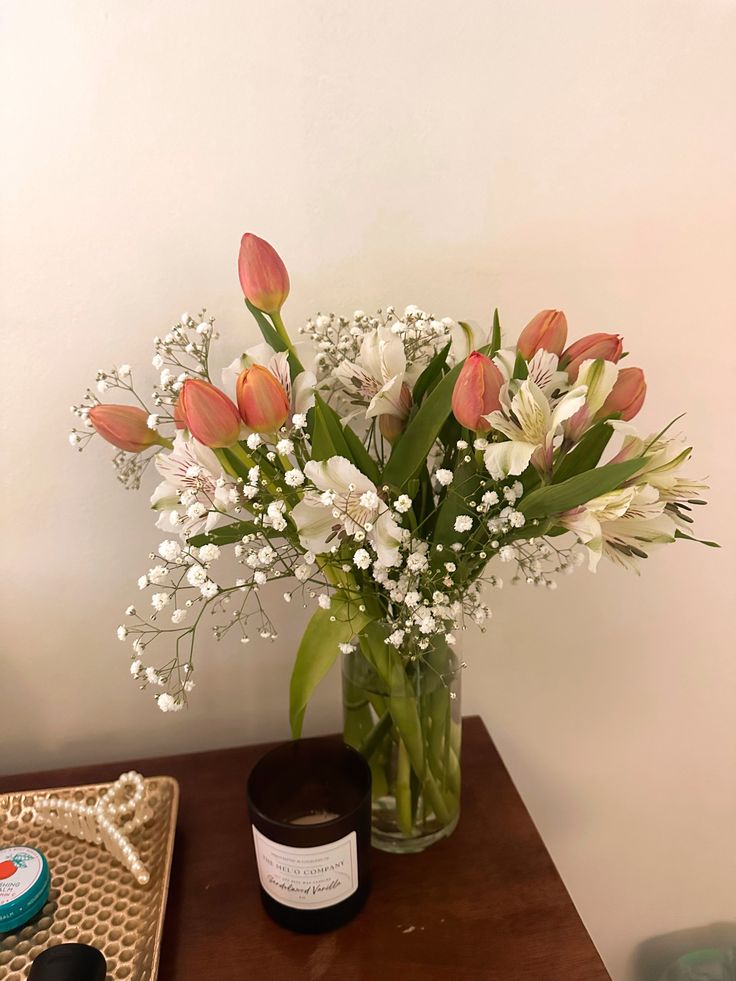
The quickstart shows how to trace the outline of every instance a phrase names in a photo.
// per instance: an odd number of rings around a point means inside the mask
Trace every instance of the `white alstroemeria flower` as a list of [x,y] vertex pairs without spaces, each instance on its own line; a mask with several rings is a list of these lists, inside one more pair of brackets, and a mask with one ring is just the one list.
[[[527,363],[528,378],[537,385],[545,395],[550,396],[557,391],[563,391],[569,387],[569,381],[567,372],[558,370],[559,357],[553,353],[540,348]],[[514,349],[500,349],[492,359],[506,380],[511,382],[518,352]]]
[[[224,472],[214,452],[192,438],[188,438],[180,431],[176,435],[171,453],[159,452],[155,458],[155,466],[164,479],[155,490],[151,498],[151,507],[160,513],[156,527],[168,532],[175,528],[183,539],[202,532],[209,532],[220,521],[220,514],[227,514],[230,506],[229,492],[236,487],[235,481]],[[181,491],[188,491],[188,505],[182,505],[179,499]],[[200,509],[192,508],[193,504],[200,504],[206,510],[200,515]],[[172,515],[178,515],[178,521],[172,523]]]
[[272,348],[264,342],[250,348],[242,355],[234,359],[222,372],[222,389],[236,402],[236,385],[237,379],[243,370],[253,364],[260,364],[267,368],[283,386],[289,399],[291,408],[289,419],[295,414],[304,415],[315,403],[315,395],[316,377],[313,371],[305,369],[292,382],[287,352],[274,352]]
[[378,497],[377,488],[364,474],[344,457],[335,456],[325,461],[308,461],[303,470],[316,489],[306,493],[302,501],[293,508],[291,516],[296,524],[303,546],[316,554],[328,552],[339,536],[362,537],[371,543],[383,565],[392,566],[398,564],[401,529],[393,519],[386,503]]
[[623,488],[601,496],[562,516],[559,523],[575,534],[588,551],[590,571],[595,571],[602,554],[624,566],[638,573],[638,559],[646,556],[642,545],[654,543],[669,543],[675,540],[676,523],[666,510],[666,501],[662,500],[654,487],[647,484]]
[[381,325],[367,333],[363,339],[357,363],[346,361],[336,367],[335,375],[348,391],[356,395],[363,401],[367,402],[366,417],[370,419],[384,414],[393,415],[403,419],[407,418],[411,405],[408,388],[404,389],[406,370],[406,357],[403,342],[390,328]]
[[617,379],[619,371],[618,366],[612,362],[599,359],[583,361],[579,368],[576,384],[585,386],[587,390],[584,405],[565,423],[564,428],[565,437],[572,442],[578,441],[583,434],[595,421],[596,416],[603,406]]
[[451,364],[456,364],[462,361],[471,353],[488,344],[490,340],[491,328],[465,322],[459,323],[449,318],[443,318],[442,323],[449,329],[451,345],[447,360]]
[[522,382],[512,381],[503,386],[500,393],[501,409],[484,416],[493,429],[507,436],[509,441],[489,444],[484,455],[486,468],[494,479],[502,479],[510,475],[521,475],[531,461],[540,472],[550,472],[553,452],[561,432],[562,424],[584,404],[586,392],[585,386],[577,386],[553,403],[533,381],[527,379]]

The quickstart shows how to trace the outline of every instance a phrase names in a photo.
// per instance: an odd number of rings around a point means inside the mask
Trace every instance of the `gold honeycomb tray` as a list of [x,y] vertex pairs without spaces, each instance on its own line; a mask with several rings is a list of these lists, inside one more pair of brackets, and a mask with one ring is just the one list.
[[143,886],[101,846],[90,844],[39,824],[33,800],[41,796],[56,796],[92,805],[110,785],[105,784],[13,793],[0,796],[0,848],[18,844],[35,846],[46,854],[51,874],[50,899],[36,919],[15,933],[0,933],[0,981],[25,981],[33,959],[49,946],[67,942],[89,943],[101,949],[108,962],[107,981],[153,981],[157,976],[179,798],[179,784],[171,777],[152,777],[145,781],[154,819],[130,836],[151,876],[148,884]]

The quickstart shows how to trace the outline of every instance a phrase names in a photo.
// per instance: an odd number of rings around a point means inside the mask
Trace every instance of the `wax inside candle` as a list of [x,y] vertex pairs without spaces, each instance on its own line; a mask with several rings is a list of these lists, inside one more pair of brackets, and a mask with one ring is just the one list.
[[339,816],[338,814],[326,811],[321,811],[317,812],[311,812],[296,818],[291,819],[290,823],[294,825],[315,825],[324,823],[333,820]]

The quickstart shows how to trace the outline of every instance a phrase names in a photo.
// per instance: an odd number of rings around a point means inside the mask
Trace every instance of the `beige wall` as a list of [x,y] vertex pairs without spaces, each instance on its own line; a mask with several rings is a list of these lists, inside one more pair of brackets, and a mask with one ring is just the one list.
[[[113,632],[158,539],[145,505],[116,486],[102,446],[77,459],[66,443],[69,409],[99,366],[148,360],[150,339],[183,310],[205,305],[219,316],[233,353],[255,337],[242,308],[234,264],[239,235],[250,228],[275,242],[292,270],[291,325],[314,311],[417,302],[438,314],[487,319],[495,303],[513,331],[544,305],[565,308],[573,331],[619,330],[650,377],[650,396],[642,417],[653,428],[687,408],[685,427],[697,447],[693,473],[711,475],[713,499],[698,528],[733,546],[734,343],[736,7],[730,2],[676,0],[407,2],[127,0],[6,0],[2,5],[2,461],[6,486],[2,525],[4,631],[0,670],[0,771],[206,747],[286,735],[287,677],[300,623],[284,623],[280,647],[202,647],[197,695],[188,714],[164,718],[127,678],[127,654]],[[509,589],[495,596],[495,626],[469,641],[468,711],[482,713],[615,980],[639,978],[637,946],[649,937],[734,919],[736,768],[733,551],[680,546],[652,558],[641,580],[610,568],[564,581],[556,594]],[[309,711],[310,730],[330,730],[339,722],[334,678]]]

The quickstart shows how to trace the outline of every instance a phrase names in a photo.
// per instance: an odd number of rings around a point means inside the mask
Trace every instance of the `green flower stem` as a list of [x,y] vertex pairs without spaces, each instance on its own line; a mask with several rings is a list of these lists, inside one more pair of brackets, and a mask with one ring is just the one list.
[[279,336],[284,343],[297,369],[297,373],[304,369],[297,355],[293,344],[282,319],[280,310],[269,314],[275,328]]
[[395,791],[398,823],[401,830],[406,836],[411,836],[413,828],[413,823],[411,785],[411,766],[407,749],[404,741],[399,738],[396,786]]

